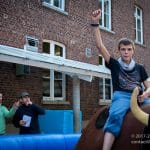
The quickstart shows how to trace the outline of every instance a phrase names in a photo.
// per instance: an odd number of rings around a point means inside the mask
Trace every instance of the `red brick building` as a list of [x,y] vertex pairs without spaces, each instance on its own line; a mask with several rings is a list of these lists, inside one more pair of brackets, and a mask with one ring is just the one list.
[[[100,26],[104,43],[110,52],[114,57],[118,57],[117,50],[117,43],[120,38],[127,37],[135,41],[136,50],[135,57],[136,61],[143,64],[150,75],[150,53],[149,49],[150,41],[149,37],[150,33],[149,29],[150,23],[150,18],[149,14],[150,6],[150,1],[146,0],[106,0],[108,1],[101,0],[97,1],[89,0],[43,0],[0,0],[0,45],[40,52],[63,57],[64,58],[96,65],[104,65],[104,60],[100,57],[96,47],[95,40],[92,28],[90,25],[91,21],[90,16],[91,12],[101,6],[102,12],[102,21],[100,22]],[[0,90],[3,94],[5,99],[4,104],[10,107],[19,92],[26,90],[31,93],[32,100],[48,109],[72,109],[72,78],[64,73],[51,70],[28,66],[18,65],[14,63],[0,61]],[[80,105],[83,116],[83,120],[88,120],[91,116],[96,108],[98,108],[102,105],[106,105],[110,103],[111,95],[112,94],[111,79],[107,78],[104,79],[95,77],[91,82],[81,80],[80,85]]]

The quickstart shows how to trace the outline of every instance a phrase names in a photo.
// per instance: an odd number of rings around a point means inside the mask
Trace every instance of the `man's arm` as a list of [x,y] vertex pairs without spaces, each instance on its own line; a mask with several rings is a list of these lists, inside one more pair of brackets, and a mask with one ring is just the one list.
[[19,121],[22,120],[20,118],[20,114],[19,116],[20,112],[17,112],[19,110],[17,110],[14,116],[13,117],[12,122],[15,127],[18,128],[20,127]]
[[[107,63],[109,63],[110,57],[110,55],[108,51],[103,43],[101,36],[100,30],[99,26],[95,26],[93,27],[94,29],[96,40],[96,45],[100,53],[104,58]],[[101,19],[101,10],[99,9],[95,11],[92,13],[92,20],[94,23],[92,24],[99,24],[99,20]]]
[[9,111],[4,105],[3,107],[3,112],[5,117],[8,118],[12,117],[15,113],[16,112],[16,108],[14,107],[12,107]]
[[19,102],[14,102],[14,103],[11,109],[9,111],[5,106],[4,109],[4,114],[6,118],[8,118],[12,117],[15,113],[19,105]]
[[38,114],[43,115],[45,114],[45,109],[44,109],[41,107],[37,105],[32,103],[31,105],[32,109],[38,113]]

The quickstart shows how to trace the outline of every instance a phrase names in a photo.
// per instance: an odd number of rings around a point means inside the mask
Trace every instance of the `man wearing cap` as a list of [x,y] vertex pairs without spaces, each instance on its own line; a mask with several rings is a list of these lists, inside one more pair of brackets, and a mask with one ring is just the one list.
[[18,107],[19,106],[19,102],[15,102],[10,110],[9,110],[3,105],[2,104],[2,99],[3,101],[2,94],[1,92],[0,94],[0,135],[4,135],[6,132],[6,118],[10,118],[15,114],[16,110]]
[[36,134],[40,133],[40,131],[38,119],[38,115],[43,115],[45,114],[45,110],[39,106],[31,102],[33,101],[30,100],[30,96],[28,92],[24,92],[20,93],[19,97],[20,105],[15,114],[13,118],[13,123],[15,127],[20,129],[20,134]]

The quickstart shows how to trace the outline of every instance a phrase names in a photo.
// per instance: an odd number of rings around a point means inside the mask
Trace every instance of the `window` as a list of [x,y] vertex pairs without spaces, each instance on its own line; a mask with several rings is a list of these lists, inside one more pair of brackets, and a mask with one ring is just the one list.
[[99,90],[100,98],[100,102],[106,102],[111,100],[112,96],[112,84],[111,79],[107,78],[100,78],[99,81]]
[[[107,78],[100,78],[99,81],[99,92],[100,98],[99,96],[100,100],[100,104],[104,103],[105,104],[109,102],[111,100],[112,96],[112,86],[111,79],[106,77]],[[107,69],[105,65],[105,61],[103,57],[100,55],[99,56],[99,65],[105,68],[106,69]]]
[[35,52],[38,52],[38,43],[39,43],[38,39],[34,38],[36,37],[27,36],[25,37],[26,41],[25,40],[26,44],[24,45],[24,49],[27,50]]
[[[43,100],[46,101],[56,101],[61,100],[61,101],[65,99],[65,92],[66,82],[66,78],[64,73],[58,72],[53,70],[43,69],[42,75],[43,87]],[[50,55],[62,57],[66,58],[65,57],[65,46],[62,44],[52,41],[44,41],[43,44],[43,53],[52,54]]]
[[43,0],[43,5],[48,7],[60,10],[64,11],[65,7],[65,0]]
[[30,73],[30,66],[26,65],[16,64],[16,76],[18,76],[29,75]]
[[135,42],[141,44],[143,44],[143,24],[142,21],[143,23],[142,16],[142,11],[139,7],[135,6],[134,14],[135,22]]
[[105,62],[103,57],[100,55],[99,56],[99,65],[105,66]]
[[100,21],[100,26],[105,29],[107,30],[111,30],[111,0],[99,0],[101,11],[102,9],[102,17]]

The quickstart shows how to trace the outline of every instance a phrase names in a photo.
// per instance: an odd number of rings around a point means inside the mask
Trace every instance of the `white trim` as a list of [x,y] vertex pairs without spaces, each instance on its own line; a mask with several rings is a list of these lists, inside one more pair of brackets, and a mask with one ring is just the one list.
[[[51,100],[54,100],[54,70],[52,69],[50,69],[50,96]],[[53,88],[52,89],[52,87],[53,87]]]
[[109,30],[112,30],[111,19],[111,0],[109,0],[109,14],[110,12],[109,16],[110,14],[109,19]]
[[[92,76],[82,75],[78,75],[78,78],[89,82],[92,82],[93,77]],[[74,74],[72,73],[67,73],[69,76],[73,78]]]
[[104,58],[100,53],[99,56],[100,57],[102,58],[102,64],[98,64],[101,66],[104,66],[105,68],[105,62]]
[[[62,94],[62,97],[57,97],[53,96],[55,95],[55,80],[56,82],[54,72],[56,70],[50,69],[50,84],[49,82],[50,86],[50,93],[49,100],[56,101],[61,100],[61,101],[65,100],[66,94],[66,76],[64,73],[60,73],[62,74],[61,85],[62,83],[62,92],[61,90]],[[43,40],[43,44],[44,42],[49,43],[50,47],[49,52],[48,54],[50,55],[51,53],[51,56],[56,56],[55,54],[55,45],[57,45],[61,47],[62,49],[62,56],[57,56],[58,57],[65,58],[66,56],[65,49],[65,45],[61,43],[55,41],[49,40]],[[44,96],[43,99],[44,102],[46,96]],[[47,102],[47,97],[46,100]]]
[[62,76],[62,80],[63,80],[65,84],[62,84],[62,94],[63,100],[66,100],[66,74],[63,73]]
[[81,62],[72,60],[66,59],[60,57],[54,56],[47,54],[43,54],[35,52],[26,51],[22,49],[12,47],[8,46],[0,45],[0,61],[15,63],[28,65],[37,67],[49,69],[53,69],[57,71],[68,73],[72,73],[76,75],[82,75],[99,77],[110,78],[110,70],[102,66],[95,65]]
[[[26,42],[24,46],[24,50],[30,50],[28,51],[38,52],[38,48],[39,40],[37,38],[30,36],[25,36]],[[30,45],[30,41],[32,41],[36,44],[34,46]]]
[[[44,39],[43,42],[46,42],[51,44],[50,47],[51,45],[50,50],[50,55],[56,56],[54,54],[54,45],[57,45],[63,48],[63,58],[66,58],[66,54],[65,45],[61,43],[51,40],[48,40]],[[57,57],[59,57],[58,55]]]
[[50,3],[48,3],[45,1],[42,2],[42,6],[47,7],[47,8],[52,9],[66,15],[68,15],[68,12],[65,11],[65,0],[61,0],[63,1],[62,4],[61,8],[59,7],[54,6],[53,2],[52,4]]
[[[102,85],[103,85],[103,89],[102,90],[103,90],[103,95],[102,95],[102,99],[99,99],[99,103],[101,105],[101,104],[103,105],[103,104],[109,104],[111,102],[111,99],[112,99],[112,94],[113,94],[112,80],[110,78],[107,78],[107,79],[110,79],[110,88],[111,88],[111,93],[110,94],[111,94],[111,98],[110,99],[106,99],[106,91],[105,91],[105,88],[106,88],[106,83],[105,83],[105,80],[106,78],[101,78],[102,79],[102,81],[103,82]],[[99,82],[100,82],[100,81]],[[100,85],[100,84],[99,84]],[[100,87],[99,88],[100,88]],[[100,89],[99,90],[100,90]]]
[[[101,1],[102,5],[102,9],[101,7],[102,13],[102,17],[101,18],[102,22],[102,26],[101,24],[100,27],[106,30],[111,31],[112,27],[111,26],[111,0],[103,0],[99,0],[99,4]],[[109,4],[108,8],[109,6],[108,11],[109,9],[108,16],[109,18],[108,27],[104,26],[104,21],[105,23],[104,17],[104,13],[105,15],[104,10],[104,3],[107,1],[108,1],[108,6]]]
[[[135,6],[134,16],[135,18],[135,31],[136,33],[135,38],[135,42],[141,44],[143,44],[143,14],[142,9],[137,6]],[[141,27],[140,25],[141,29],[142,30],[138,30],[137,25],[137,21],[140,20]],[[141,41],[138,40],[138,31],[140,31],[140,32],[141,40],[140,38]],[[140,12],[140,17],[137,13],[137,10],[141,11]]]

